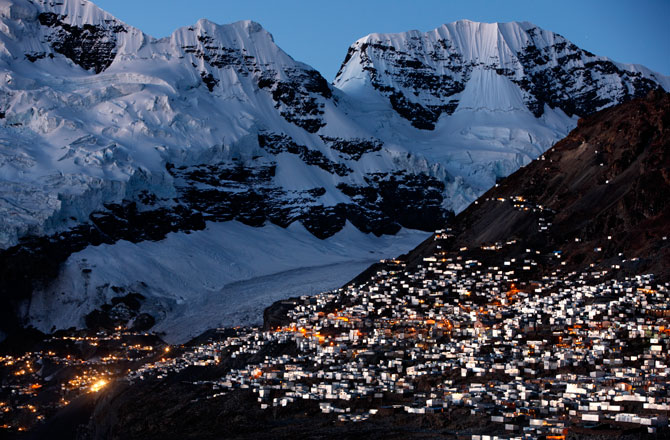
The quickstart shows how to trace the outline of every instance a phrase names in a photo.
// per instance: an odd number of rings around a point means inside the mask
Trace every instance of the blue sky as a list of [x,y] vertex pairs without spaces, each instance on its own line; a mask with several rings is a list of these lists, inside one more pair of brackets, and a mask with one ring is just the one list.
[[155,37],[167,36],[178,27],[189,25],[202,18],[223,24],[245,19],[257,21],[273,34],[277,44],[295,59],[308,63],[321,72],[329,81],[333,80],[350,44],[369,33],[401,32],[414,29],[428,31],[442,24],[462,19],[487,22],[530,21],[541,27],[558,33],[585,49],[621,62],[642,64],[663,74],[670,75],[670,0],[470,0],[419,0],[413,1],[383,0],[340,0],[336,2],[290,0],[93,0],[96,4],[122,20]]

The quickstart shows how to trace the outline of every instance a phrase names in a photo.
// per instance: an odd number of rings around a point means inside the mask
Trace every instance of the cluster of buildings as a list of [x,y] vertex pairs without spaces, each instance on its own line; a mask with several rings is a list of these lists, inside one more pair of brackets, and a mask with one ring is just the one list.
[[126,375],[136,363],[152,360],[162,353],[165,344],[155,337],[144,333],[133,332],[119,327],[115,331],[99,332],[64,332],[47,338],[39,344],[40,350],[28,351],[19,355],[0,355],[0,435],[5,432],[27,431],[52,415],[82,394],[100,391],[110,382]]
[[[286,324],[268,331],[255,328],[238,328],[234,335],[187,349],[181,356],[147,364],[129,375],[129,379],[160,378],[194,365],[216,365],[228,357],[245,360],[243,368],[229,369],[220,379],[197,383],[211,385],[211,393],[203,398],[217,398],[237,389],[250,389],[256,394],[260,408],[288,406],[301,399],[317,401],[321,411],[342,422],[354,422],[398,412],[421,415],[445,413],[454,408],[467,408],[475,424],[461,433],[474,439],[541,438],[561,440],[572,430],[596,430],[610,432],[667,433],[670,398],[668,375],[670,339],[669,285],[655,283],[652,275],[618,277],[606,270],[565,273],[558,271],[536,279],[539,252],[527,248],[520,257],[494,258],[505,247],[519,245],[513,241],[470,251],[464,248],[457,253],[436,252],[417,267],[407,268],[402,261],[386,261],[383,269],[365,283],[310,297],[301,297],[288,312]],[[449,240],[449,231],[437,231],[436,240]],[[559,252],[547,258],[561,258]]]
[[[135,333],[119,328],[115,332],[63,334],[46,340],[41,351],[0,357],[0,428],[18,430],[30,428],[82,393],[99,391],[118,377],[129,381],[160,380],[189,368],[214,368],[222,374],[218,379],[192,382],[200,388],[209,390],[200,399],[218,399],[243,388],[253,392],[261,409],[289,407],[299,401],[308,401],[336,423],[358,422],[398,414],[449,418],[455,410],[461,417],[456,435],[474,440],[533,439],[562,440],[583,434],[601,436],[623,434],[660,438],[669,435],[670,284],[657,282],[652,275],[625,276],[616,262],[606,269],[593,265],[581,272],[566,272],[561,252],[530,249],[515,240],[447,253],[442,248],[453,236],[449,230],[435,231],[435,252],[410,268],[400,260],[383,260],[380,270],[365,283],[291,301],[282,324],[269,330],[253,327],[221,329],[209,341],[171,349],[153,335]],[[538,213],[537,228],[541,232],[550,228],[553,212],[517,196],[508,201],[517,209]]]

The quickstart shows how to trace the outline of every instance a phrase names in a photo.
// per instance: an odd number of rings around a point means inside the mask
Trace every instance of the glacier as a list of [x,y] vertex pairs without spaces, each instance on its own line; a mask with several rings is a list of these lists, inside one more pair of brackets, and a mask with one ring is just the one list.
[[226,326],[262,324],[263,309],[273,302],[293,296],[310,295],[338,288],[345,284],[373,263],[405,253],[429,237],[429,233],[405,229],[395,235],[376,236],[363,233],[348,223],[341,231],[324,240],[318,239],[297,222],[285,229],[275,225],[252,227],[234,221],[208,224],[205,230],[190,233],[176,232],[157,242],[147,241],[136,243],[121,241],[110,245],[90,246],[68,259],[58,280],[42,291],[37,291],[28,308],[30,320],[38,329],[47,332],[71,326],[92,310],[118,296],[119,287],[148,299],[142,306],[160,319],[153,331],[165,333],[166,340],[179,344],[209,329]]

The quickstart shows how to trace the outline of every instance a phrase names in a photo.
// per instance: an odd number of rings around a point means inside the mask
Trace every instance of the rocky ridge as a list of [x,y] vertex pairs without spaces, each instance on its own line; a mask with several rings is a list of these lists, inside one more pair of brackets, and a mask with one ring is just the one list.
[[524,105],[538,118],[547,110],[559,108],[569,115],[585,116],[605,107],[645,95],[660,83],[667,86],[665,78],[639,66],[623,65],[581,49],[560,35],[539,28],[529,22],[511,23],[479,23],[463,20],[445,25],[426,33],[415,31],[399,34],[372,34],[359,40],[350,47],[335,80],[335,85],[345,90],[352,89],[362,82],[386,98],[397,113],[419,129],[432,130],[440,117],[452,115],[460,105],[467,104],[468,96],[463,94],[467,84],[474,76],[483,71],[506,78],[517,87]]

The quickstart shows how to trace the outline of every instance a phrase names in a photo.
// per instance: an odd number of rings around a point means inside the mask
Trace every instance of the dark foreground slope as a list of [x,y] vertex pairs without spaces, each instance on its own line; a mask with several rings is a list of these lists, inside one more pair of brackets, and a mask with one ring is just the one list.
[[[452,248],[488,246],[515,240],[520,244],[514,248],[521,252],[530,247],[560,253],[565,270],[596,264],[610,268],[612,264],[640,273],[651,272],[666,279],[670,272],[670,136],[670,94],[656,91],[644,98],[604,110],[581,120],[578,127],[537,160],[508,177],[485,194],[456,218],[451,226],[454,237]],[[436,241],[430,238],[409,255],[410,262],[435,252]]]

